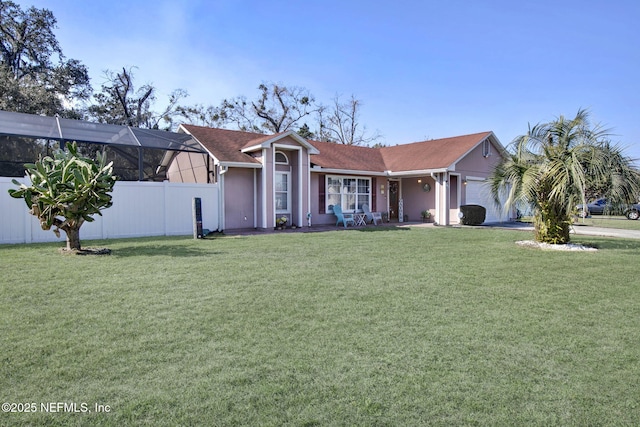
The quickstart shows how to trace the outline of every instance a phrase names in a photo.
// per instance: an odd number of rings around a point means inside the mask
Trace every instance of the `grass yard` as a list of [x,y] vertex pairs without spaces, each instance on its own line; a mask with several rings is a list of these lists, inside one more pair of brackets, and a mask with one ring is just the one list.
[[634,230],[640,230],[640,220],[629,220],[622,216],[593,216],[589,218],[578,218],[575,223],[576,225],[583,226],[590,226],[610,228]]
[[[311,426],[520,425],[640,425],[640,283],[638,272],[640,241],[574,236],[573,241],[598,245],[599,252],[551,252],[518,247],[514,241],[532,238],[528,231],[434,227],[275,234],[194,241],[190,238],[158,238],[87,242],[84,246],[107,246],[114,251],[111,256],[64,256],[51,244],[0,246],[1,401],[37,405],[36,413],[1,413],[0,425],[211,425]],[[43,412],[41,405],[51,402],[75,403],[87,413]],[[95,412],[95,404],[108,405],[109,412]]]
[[[640,230],[640,220],[629,220],[623,216],[607,216],[596,215],[586,218],[575,218],[574,226],[588,226],[632,230]],[[523,217],[520,221],[527,223],[532,223],[533,221],[532,217]]]

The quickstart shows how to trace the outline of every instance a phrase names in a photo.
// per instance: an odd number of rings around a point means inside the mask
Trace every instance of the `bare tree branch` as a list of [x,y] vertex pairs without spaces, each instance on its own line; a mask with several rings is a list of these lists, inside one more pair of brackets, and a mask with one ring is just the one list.
[[362,102],[356,98],[353,94],[347,102],[341,102],[339,95],[336,95],[333,101],[332,109],[325,122],[324,121],[322,115],[327,108],[323,108],[318,110],[321,116],[321,135],[325,136],[332,141],[347,145],[366,145],[377,140],[381,137],[378,132],[368,136],[366,127],[359,124],[359,116]]

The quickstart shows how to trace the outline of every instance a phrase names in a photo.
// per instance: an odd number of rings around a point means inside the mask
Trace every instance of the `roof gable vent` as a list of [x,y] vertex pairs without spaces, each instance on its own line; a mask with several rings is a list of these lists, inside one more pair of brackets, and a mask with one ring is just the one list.
[[488,157],[491,155],[491,144],[488,138],[483,141],[482,150],[483,157],[487,158]]

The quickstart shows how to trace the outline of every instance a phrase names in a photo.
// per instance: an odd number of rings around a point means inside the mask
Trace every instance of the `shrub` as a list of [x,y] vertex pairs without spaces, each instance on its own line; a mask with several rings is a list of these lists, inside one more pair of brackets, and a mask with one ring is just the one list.
[[485,207],[478,205],[463,205],[459,207],[462,214],[461,221],[463,225],[480,225],[485,221],[486,217],[486,211]]
[[67,236],[67,250],[81,250],[79,231],[84,221],[91,222],[94,214],[102,215],[100,211],[113,205],[111,193],[117,178],[112,173],[112,162],[107,164],[106,155],[98,152],[95,159],[81,156],[75,142],[67,144],[67,151],[60,150],[52,157],[47,156],[39,160],[34,164],[25,164],[26,170],[30,178],[30,185],[22,184],[15,180],[11,181],[20,188],[8,190],[10,197],[23,198],[32,215],[37,216],[43,230],[49,230],[54,226],[54,233],[59,237],[59,230],[63,230]]

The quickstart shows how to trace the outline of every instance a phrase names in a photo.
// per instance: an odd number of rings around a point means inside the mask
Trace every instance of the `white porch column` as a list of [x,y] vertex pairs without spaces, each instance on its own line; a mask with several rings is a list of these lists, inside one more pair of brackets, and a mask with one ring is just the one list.
[[[268,220],[267,215],[267,195],[267,166],[269,163],[267,159],[267,149],[263,147],[262,152],[263,166],[261,170],[262,171],[261,178],[262,176],[261,182],[262,204],[262,215],[261,228],[267,229],[266,228],[275,226],[275,219],[272,214],[271,219],[272,220]],[[269,224],[270,222],[274,222],[270,225]],[[273,194],[271,197],[273,198]]]
[[443,218],[443,225],[450,225],[450,178],[448,173],[446,172],[441,174],[443,182],[442,190],[443,194],[442,200]]
[[435,181],[435,192],[436,190],[435,199],[436,206],[435,210],[436,212],[434,220],[438,225],[450,225],[449,210],[449,191],[448,172],[439,172],[441,173],[431,174]]

